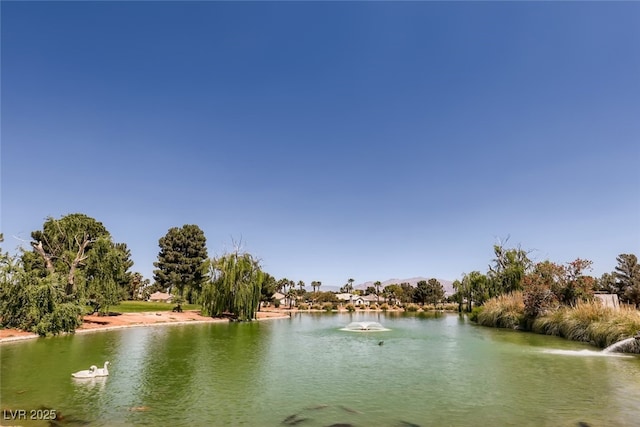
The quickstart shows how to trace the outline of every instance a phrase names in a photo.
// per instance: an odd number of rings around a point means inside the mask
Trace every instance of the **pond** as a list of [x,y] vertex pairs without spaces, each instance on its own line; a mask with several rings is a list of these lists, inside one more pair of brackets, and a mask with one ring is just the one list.
[[[59,425],[124,426],[329,426],[335,424],[359,426],[476,426],[480,425],[555,426],[636,426],[640,417],[640,357],[604,356],[595,348],[557,338],[519,332],[480,327],[454,314],[429,315],[357,312],[350,314],[298,314],[289,319],[245,323],[154,326],[7,343],[1,346],[1,377],[2,425],[47,426],[47,421],[27,419],[42,417],[51,409],[64,416]],[[71,379],[71,373],[109,360],[109,377],[86,380]],[[350,331],[343,329],[352,322],[377,322],[387,330]]]

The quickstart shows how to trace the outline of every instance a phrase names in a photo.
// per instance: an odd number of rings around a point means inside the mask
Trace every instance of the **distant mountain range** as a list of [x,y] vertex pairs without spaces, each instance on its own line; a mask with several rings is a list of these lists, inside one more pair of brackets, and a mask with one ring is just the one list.
[[[409,283],[411,286],[415,287],[419,281],[427,281],[431,278],[421,277],[412,277],[414,278],[398,279],[394,278],[383,281],[381,281],[381,290],[386,286],[393,284]],[[446,296],[454,294],[454,292],[452,284],[453,282],[449,280],[437,279],[442,285]],[[369,281],[354,286],[354,289],[365,290],[369,287],[373,287],[375,282],[373,281]]]

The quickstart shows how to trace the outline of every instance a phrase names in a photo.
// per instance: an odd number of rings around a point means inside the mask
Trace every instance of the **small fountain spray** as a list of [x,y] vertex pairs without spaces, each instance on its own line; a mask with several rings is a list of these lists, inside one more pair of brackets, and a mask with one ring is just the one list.
[[366,322],[353,322],[341,329],[345,331],[366,332],[382,331],[386,331],[390,330],[386,328],[381,325],[381,324],[377,322],[368,321]]
[[635,336],[630,337],[617,342],[609,346],[602,351],[604,353],[611,353],[616,352],[634,344],[636,345],[640,345],[640,331],[638,331]]

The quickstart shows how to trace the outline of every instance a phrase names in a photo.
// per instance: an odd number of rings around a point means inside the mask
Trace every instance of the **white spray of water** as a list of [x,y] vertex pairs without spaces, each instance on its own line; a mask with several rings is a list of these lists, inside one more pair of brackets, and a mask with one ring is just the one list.
[[543,350],[544,353],[553,354],[586,357],[634,357],[631,355],[617,352],[639,339],[635,337],[631,337],[617,342],[600,351],[588,350],[561,350],[553,349]]
[[561,355],[583,357],[623,357],[621,358],[630,357],[634,357],[629,355],[618,353],[605,353],[604,351],[584,350],[566,350],[552,349],[543,350],[543,353]]
[[602,351],[604,353],[612,353],[617,351],[623,348],[627,345],[630,344],[636,340],[636,338],[635,337],[631,337],[620,341],[613,344],[609,346]]

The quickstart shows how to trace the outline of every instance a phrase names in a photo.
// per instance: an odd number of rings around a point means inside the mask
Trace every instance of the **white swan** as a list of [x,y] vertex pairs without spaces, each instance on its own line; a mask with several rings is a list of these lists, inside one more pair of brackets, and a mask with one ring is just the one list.
[[98,368],[96,371],[96,372],[95,376],[98,377],[108,376],[109,374],[107,367],[108,366],[110,362],[108,361],[106,361],[103,368]]
[[83,370],[70,374],[75,378],[94,378],[96,375],[98,369],[96,365],[92,365],[89,370]]

